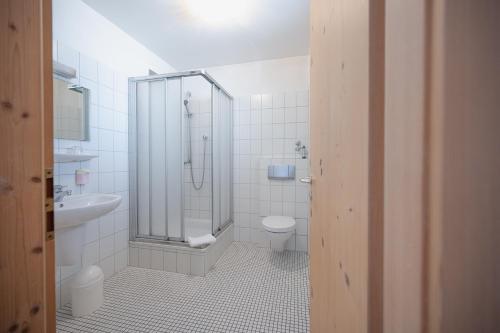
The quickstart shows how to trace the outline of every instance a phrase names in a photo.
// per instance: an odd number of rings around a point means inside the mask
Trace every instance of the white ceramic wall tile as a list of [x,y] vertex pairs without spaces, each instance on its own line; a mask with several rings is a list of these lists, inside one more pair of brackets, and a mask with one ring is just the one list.
[[101,260],[111,255],[113,255],[114,251],[114,235],[111,235],[100,239],[99,243],[100,251],[100,258]]
[[151,268],[151,249],[147,248],[139,248],[138,261],[138,267],[145,268]]
[[88,266],[97,264],[99,260],[99,244],[98,240],[93,242],[85,245],[83,254],[82,259],[82,263],[83,267],[87,267]]
[[[260,246],[268,247],[270,243],[266,236],[261,223],[263,217],[269,215],[287,215],[296,218],[297,227],[296,232],[287,244],[288,250],[307,250],[309,203],[309,187],[299,182],[297,178],[309,175],[309,159],[303,159],[295,150],[295,144],[299,139],[309,150],[309,91],[244,96],[237,99],[238,103],[235,107],[234,128],[235,135],[234,150],[234,183],[235,227],[234,236],[236,240],[253,242]],[[296,166],[296,181],[271,181],[267,179],[267,168],[268,164],[292,164]]]
[[[77,72],[77,82],[90,90],[90,141],[78,141],[54,139],[54,148],[60,150],[78,145],[86,152],[98,155],[98,158],[83,162],[73,163],[55,163],[54,168],[54,177],[56,184],[66,185],[74,194],[99,192],[104,193],[116,193],[122,197],[122,201],[117,209],[108,215],[86,223],[84,230],[85,246],[82,255],[82,265],[96,264],[102,268],[107,278],[124,268],[129,261],[128,240],[128,95],[128,81],[127,76],[116,72],[91,58],[56,41],[57,47],[54,54],[54,59],[75,68]],[[58,268],[58,282],[56,288],[58,306],[66,304],[70,300],[69,283],[78,270],[74,268]],[[90,169],[90,182],[85,185],[75,185],[75,170],[80,168]],[[138,266],[139,258],[138,249],[131,251],[130,261]]]
[[163,269],[166,271],[172,272],[176,272],[177,270],[177,256],[176,252],[166,251],[165,250],[163,256],[164,262]]
[[111,277],[115,272],[115,259],[114,255],[112,255],[110,256],[105,258],[100,261],[100,265],[99,265],[103,271],[104,275],[104,278],[107,279]]
[[164,263],[163,252],[162,250],[158,250],[154,249],[156,250],[151,250],[151,268],[154,269],[159,270],[163,270],[164,268]]
[[93,81],[96,82],[98,81],[98,63],[91,58],[81,53],[80,54],[80,76]]
[[190,274],[190,264],[191,266],[190,259],[190,255],[186,253],[178,252],[177,255],[177,272],[179,273],[186,274]]

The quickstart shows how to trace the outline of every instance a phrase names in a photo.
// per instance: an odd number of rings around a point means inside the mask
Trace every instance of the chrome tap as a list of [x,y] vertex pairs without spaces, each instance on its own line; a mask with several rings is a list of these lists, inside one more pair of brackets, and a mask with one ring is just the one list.
[[304,159],[306,159],[308,154],[307,147],[301,143],[301,141],[300,140],[295,143],[295,151],[301,154],[301,158]]
[[62,190],[68,186],[58,185],[54,185],[54,202],[61,202],[64,198],[65,196],[69,196],[73,193],[72,192],[71,190]]

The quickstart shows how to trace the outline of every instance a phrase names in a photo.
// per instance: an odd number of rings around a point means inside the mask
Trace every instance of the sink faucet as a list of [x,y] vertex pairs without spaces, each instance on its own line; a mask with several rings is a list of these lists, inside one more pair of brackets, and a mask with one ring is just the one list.
[[68,186],[58,185],[54,185],[54,202],[60,202],[63,200],[65,196],[68,196],[72,194],[72,191],[70,190],[64,190],[62,189]]

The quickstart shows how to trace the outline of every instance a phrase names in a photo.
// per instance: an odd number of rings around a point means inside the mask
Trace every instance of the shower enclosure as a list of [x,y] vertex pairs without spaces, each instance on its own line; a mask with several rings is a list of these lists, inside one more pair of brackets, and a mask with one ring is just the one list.
[[212,233],[215,237],[233,221],[232,185],[232,97],[212,78],[205,71],[190,71],[178,73],[131,78],[129,82],[130,99],[129,104],[130,194],[130,226],[131,240],[150,241],[186,241],[189,236],[198,236]]

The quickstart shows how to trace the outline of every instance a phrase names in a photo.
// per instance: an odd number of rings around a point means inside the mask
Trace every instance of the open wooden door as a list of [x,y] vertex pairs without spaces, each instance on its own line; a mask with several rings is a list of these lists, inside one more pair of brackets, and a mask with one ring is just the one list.
[[500,129],[500,39],[500,2],[492,0],[384,0],[313,0],[311,4],[311,140],[312,208],[310,240],[311,327],[313,333],[333,332],[436,333],[500,332]]
[[50,0],[0,0],[0,7],[0,176],[0,332],[55,332],[55,280],[52,197],[52,141],[52,21]]
[[382,260],[383,182],[384,30],[384,1],[348,0],[313,0],[311,5],[311,151],[312,203],[310,233],[311,329],[312,333],[335,332],[347,333],[370,332],[382,332]]

